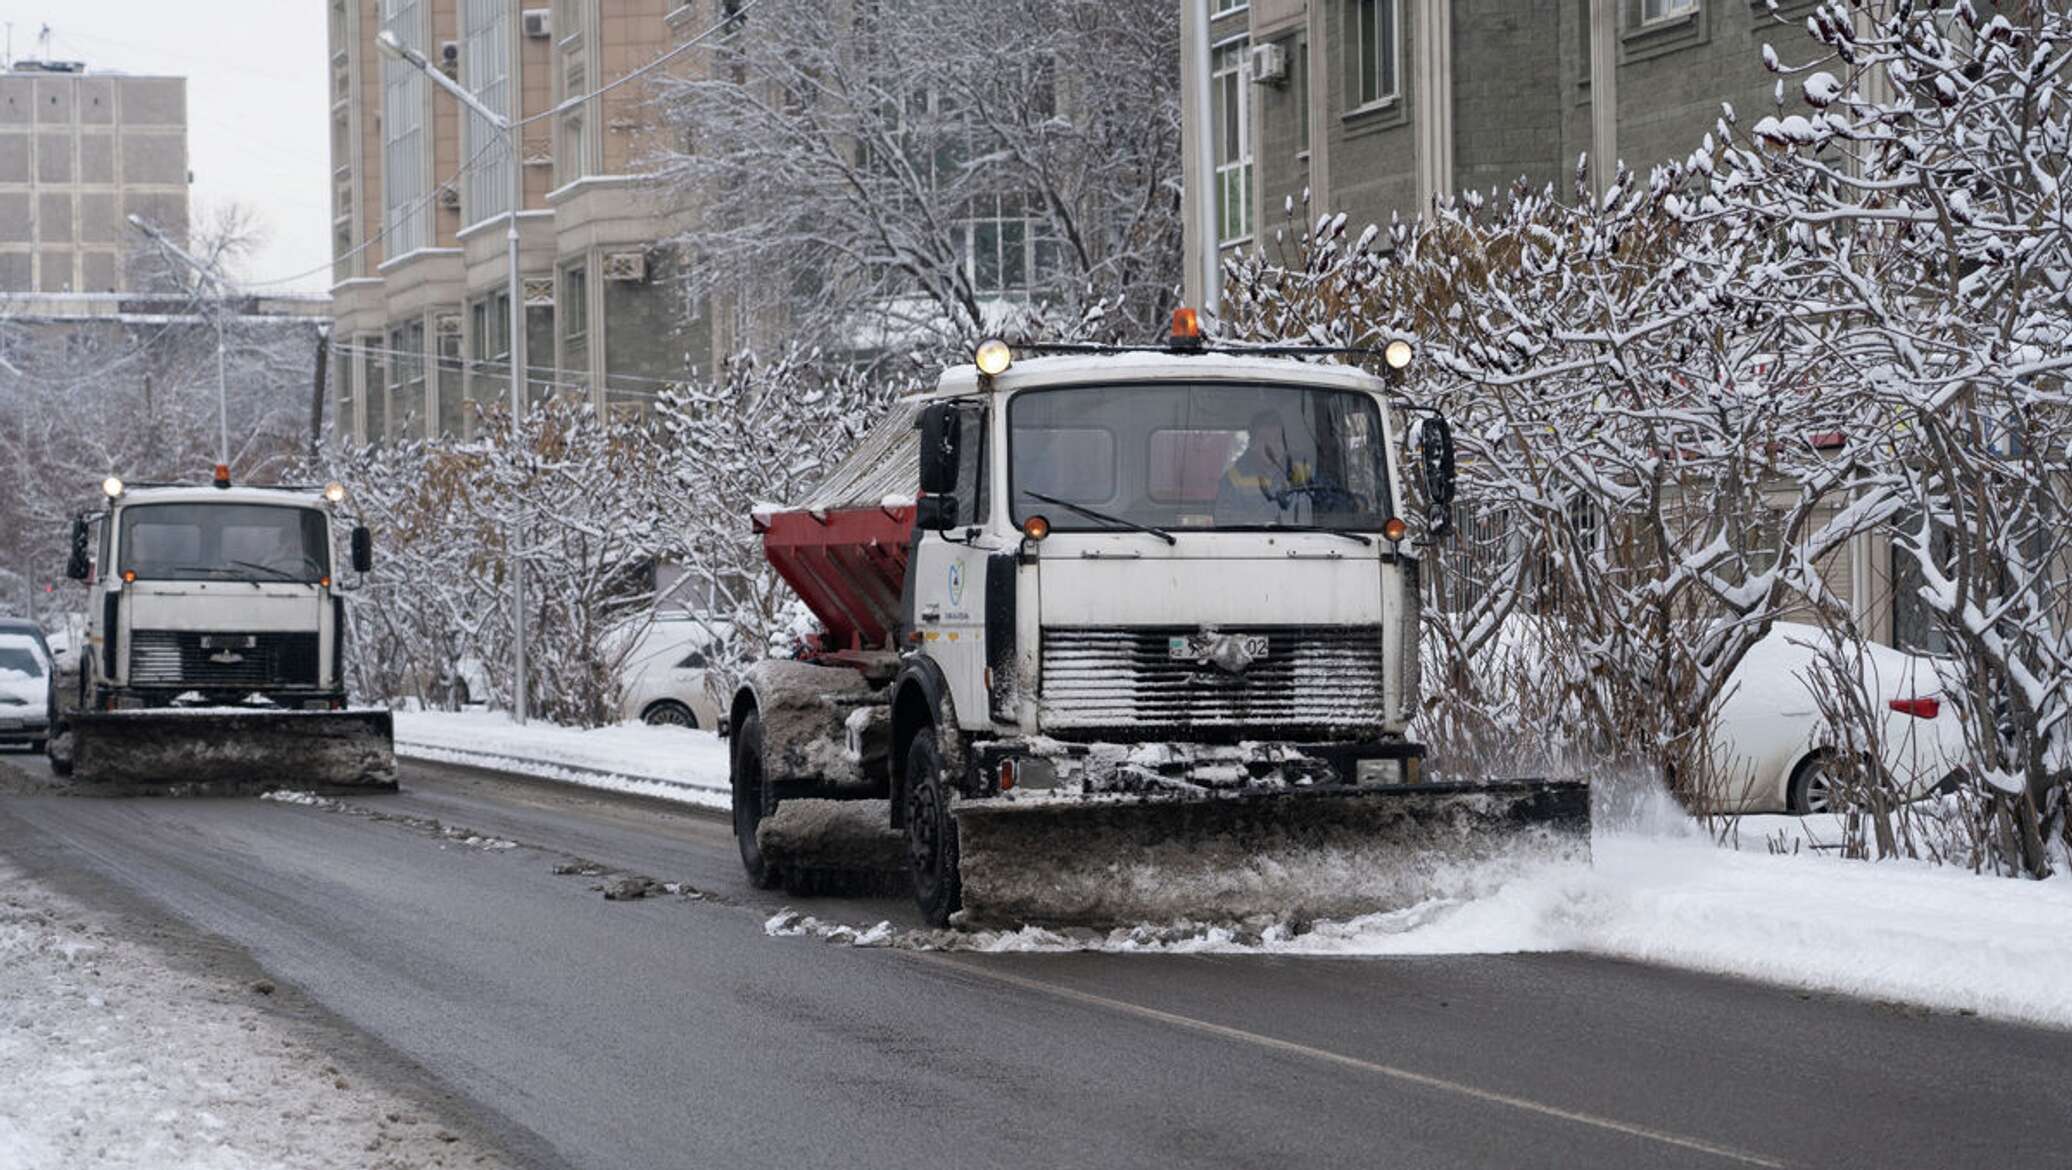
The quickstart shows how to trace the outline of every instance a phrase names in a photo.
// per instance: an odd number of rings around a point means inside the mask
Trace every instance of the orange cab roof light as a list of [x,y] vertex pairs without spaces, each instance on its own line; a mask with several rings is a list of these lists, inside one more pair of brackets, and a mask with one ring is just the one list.
[[1171,319],[1170,343],[1174,348],[1192,348],[1199,347],[1203,341],[1198,313],[1194,308],[1182,306],[1174,310]]
[[219,488],[228,488],[231,483],[230,467],[226,464],[220,463],[214,466],[213,479],[214,485]]

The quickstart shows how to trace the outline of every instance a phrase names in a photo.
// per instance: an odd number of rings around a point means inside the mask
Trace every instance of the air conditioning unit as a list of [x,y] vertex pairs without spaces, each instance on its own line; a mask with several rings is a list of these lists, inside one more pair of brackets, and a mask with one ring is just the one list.
[[461,47],[459,41],[445,41],[441,43],[438,58],[438,66],[442,73],[452,79],[458,79]]
[[546,38],[551,37],[553,29],[550,9],[524,9],[521,16],[523,34],[530,38]]
[[1280,85],[1288,81],[1290,68],[1286,46],[1279,42],[1269,42],[1252,46],[1249,52],[1249,62],[1251,77],[1254,83]]
[[647,274],[646,255],[643,251],[612,252],[603,257],[602,273],[605,280],[619,282],[636,282],[645,281]]
[[449,210],[458,210],[460,206],[460,195],[457,188],[450,186],[443,186],[438,189],[437,198],[438,205],[442,208]]

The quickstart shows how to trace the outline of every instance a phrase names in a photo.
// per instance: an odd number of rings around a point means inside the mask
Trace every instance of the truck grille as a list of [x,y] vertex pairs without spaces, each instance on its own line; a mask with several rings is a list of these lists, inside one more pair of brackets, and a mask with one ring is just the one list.
[[1385,722],[1383,630],[1379,627],[1220,626],[1220,633],[1267,636],[1269,652],[1239,675],[1169,655],[1169,639],[1198,632],[1192,627],[1046,628],[1040,656],[1042,712],[1045,730],[1081,732],[1162,729],[1288,739],[1350,727],[1372,727]]
[[[253,687],[288,685],[312,686],[318,684],[318,635],[314,632],[268,632],[253,634],[204,634],[199,632],[134,630],[130,650],[130,684],[137,686],[189,686],[198,688]],[[227,650],[204,647],[203,638],[236,639],[240,644]],[[247,636],[255,642],[251,647],[240,645]],[[231,656],[238,661],[220,661]]]

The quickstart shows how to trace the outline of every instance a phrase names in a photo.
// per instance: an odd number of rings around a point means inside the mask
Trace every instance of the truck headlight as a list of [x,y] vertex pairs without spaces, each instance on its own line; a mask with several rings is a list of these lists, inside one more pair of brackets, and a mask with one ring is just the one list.
[[103,480],[102,487],[105,495],[111,499],[120,497],[123,493],[125,485],[119,477],[110,476]]

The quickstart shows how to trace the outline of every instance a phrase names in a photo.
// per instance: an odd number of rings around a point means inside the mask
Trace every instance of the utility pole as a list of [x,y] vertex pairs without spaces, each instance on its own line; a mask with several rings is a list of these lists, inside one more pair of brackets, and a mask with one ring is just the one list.
[[329,329],[320,324],[317,331],[310,426],[310,453],[314,458],[320,446],[327,387],[329,340]]

